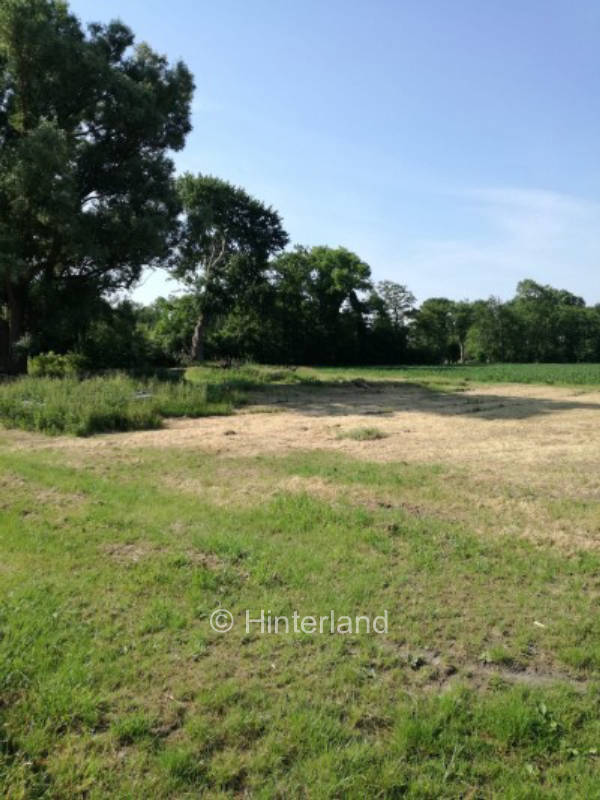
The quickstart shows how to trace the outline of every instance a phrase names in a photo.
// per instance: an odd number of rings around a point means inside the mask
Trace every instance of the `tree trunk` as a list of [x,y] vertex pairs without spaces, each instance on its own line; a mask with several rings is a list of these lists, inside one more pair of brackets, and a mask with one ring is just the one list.
[[20,352],[17,346],[25,331],[26,291],[23,287],[14,285],[7,281],[6,288],[9,315],[8,324],[8,371],[13,373],[24,372],[26,368],[26,353]]
[[8,323],[5,319],[0,319],[0,373],[6,373],[9,369],[9,328]]
[[204,313],[200,313],[195,326],[191,346],[191,360],[194,362],[200,362],[204,361],[204,347],[205,325],[205,320]]

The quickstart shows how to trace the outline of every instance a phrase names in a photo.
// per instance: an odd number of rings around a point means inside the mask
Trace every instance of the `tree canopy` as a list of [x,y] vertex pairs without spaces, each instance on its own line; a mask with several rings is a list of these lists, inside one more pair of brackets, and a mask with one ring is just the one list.
[[260,288],[265,286],[269,258],[285,247],[289,239],[278,212],[251,196],[243,189],[215,177],[186,173],[177,180],[177,188],[184,215],[179,245],[172,264],[173,275],[188,284],[197,295],[199,312],[192,340],[190,353],[193,360],[202,360],[204,356],[204,341],[209,314],[231,312],[236,303],[248,306],[259,300]]
[[172,66],[146,44],[135,45],[133,33],[120,22],[89,25],[86,33],[64,3],[56,0],[3,0],[0,9],[0,288],[8,309],[9,347],[14,362],[21,337],[36,327],[31,304],[36,283],[44,282],[48,288],[65,287],[70,283],[95,285],[100,292],[133,285],[143,266],[163,263],[172,246],[179,206],[172,179],[174,166],[167,152],[181,149],[190,128],[189,113],[194,81],[183,63]]

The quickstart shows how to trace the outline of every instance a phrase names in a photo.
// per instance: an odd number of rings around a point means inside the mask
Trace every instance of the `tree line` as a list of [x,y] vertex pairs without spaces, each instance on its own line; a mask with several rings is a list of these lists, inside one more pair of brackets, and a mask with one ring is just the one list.
[[[132,31],[120,22],[83,26],[59,0],[0,0],[0,370],[23,370],[28,356],[47,351],[80,353],[91,368],[134,367],[236,358],[287,364],[383,364],[482,361],[600,361],[600,306],[589,307],[576,295],[528,280],[521,281],[512,300],[455,301],[442,297],[427,299],[418,307],[408,287],[391,281],[373,282],[369,264],[345,248],[291,246],[279,213],[241,188],[211,175],[176,175],[170,153],[182,149],[189,130],[194,80],[184,63],[171,64],[145,44],[136,44]],[[163,269],[186,286],[185,294],[161,298],[147,306],[113,298],[136,284],[145,269]]]
[[[360,297],[357,292],[354,302],[340,290],[341,303],[321,291],[332,279],[325,262],[358,258],[344,249],[298,248],[273,260],[270,280],[252,290],[252,302],[246,305],[243,286],[228,308],[212,309],[208,318],[200,296],[192,293],[158,299],[146,306],[128,300],[112,305],[104,301],[86,327],[75,329],[65,338],[66,329],[54,330],[48,326],[35,351],[74,351],[82,354],[87,364],[100,369],[192,364],[193,344],[199,318],[204,322],[203,356],[211,360],[247,359],[265,363],[371,365],[525,362],[600,362],[600,306],[588,307],[571,293],[525,280],[519,284],[514,298],[504,302],[496,298],[458,302],[445,298],[430,298],[417,308],[407,288],[389,280],[367,285]],[[326,274],[307,271],[310,264],[324,266]]]

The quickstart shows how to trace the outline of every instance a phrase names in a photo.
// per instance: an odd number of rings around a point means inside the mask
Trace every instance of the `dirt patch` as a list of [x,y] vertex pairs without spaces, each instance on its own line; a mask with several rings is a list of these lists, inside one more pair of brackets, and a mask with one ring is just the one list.
[[152,555],[155,550],[152,546],[143,543],[129,544],[118,543],[105,545],[100,548],[102,553],[108,556],[117,563],[123,565],[134,564],[146,557]]
[[409,648],[405,646],[398,650],[398,655],[402,663],[409,667],[417,675],[423,671],[423,687],[440,691],[459,681],[465,681],[479,688],[488,685],[493,681],[502,681],[508,683],[525,685],[533,687],[548,687],[558,684],[565,684],[578,691],[585,691],[588,686],[587,681],[576,678],[566,672],[551,665],[539,665],[520,668],[465,660],[456,657],[456,654],[446,654],[436,651],[420,648]]
[[[167,553],[163,547],[147,542],[123,543],[119,542],[104,545],[100,548],[101,552],[122,566],[134,565],[146,559],[157,556],[163,556]],[[171,553],[174,558],[181,558],[187,563],[215,571],[225,569],[229,564],[214,554],[191,549],[187,549],[181,552]]]
[[77,507],[87,500],[84,495],[64,491],[54,487],[44,487],[33,484],[17,475],[5,474],[0,477],[0,508],[8,508],[20,491],[26,491],[29,498],[33,497],[36,506],[49,506],[62,509]]
[[0,491],[7,494],[13,491],[25,488],[27,485],[26,481],[15,475],[11,474],[5,474],[0,476]]
[[280,492],[307,493],[328,501],[334,501],[340,493],[340,488],[318,477],[307,477],[295,476],[275,479],[272,474],[266,471],[246,469],[242,472],[225,466],[209,479],[188,475],[165,475],[161,480],[162,485],[172,490],[194,494],[205,498],[209,503],[220,506],[250,507],[266,501],[274,497]]

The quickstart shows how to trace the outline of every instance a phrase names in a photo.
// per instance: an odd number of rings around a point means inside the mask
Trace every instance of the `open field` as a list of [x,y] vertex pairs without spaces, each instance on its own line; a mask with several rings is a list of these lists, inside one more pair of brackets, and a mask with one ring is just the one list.
[[362,380],[396,383],[400,381],[420,384],[435,388],[454,390],[484,383],[515,383],[600,388],[600,364],[585,363],[575,364],[554,364],[532,363],[513,364],[502,363],[494,364],[434,366],[374,367],[307,367],[293,368],[250,365],[230,370],[216,369],[212,367],[192,367],[186,371],[190,380],[212,383],[229,383],[236,388],[245,389],[270,383],[301,384],[335,383]]
[[[600,796],[600,512],[600,390],[565,386],[496,384],[468,386],[453,377],[444,390],[421,374],[414,385],[392,380],[387,371],[299,371],[258,388],[254,377],[233,376],[251,401],[230,417],[165,420],[163,429],[79,438],[0,430],[0,682],[0,783],[2,794],[12,798],[244,797],[585,798]],[[389,631],[384,634],[245,633],[244,611],[292,615],[377,615],[389,611]],[[208,617],[217,607],[231,610],[235,623],[230,633],[212,632]]]
[[321,389],[364,388],[367,381],[382,390],[386,383],[397,389],[399,382],[445,392],[458,392],[481,383],[540,383],[585,389],[600,387],[600,365],[591,364],[456,366],[451,367],[363,368],[308,368],[272,367],[247,364],[227,369],[214,365],[184,369],[159,370],[157,377],[146,379],[117,372],[85,378],[27,377],[0,382],[0,425],[53,434],[67,433],[82,436],[105,432],[159,429],[168,418],[226,415],[247,401],[247,392],[276,387],[302,386]]
[[544,384],[568,386],[575,385],[600,386],[600,364],[572,364],[519,363],[515,364],[492,364],[437,366],[420,366],[380,368],[318,368],[317,372],[323,379],[327,376],[369,376],[369,379],[386,379],[448,383],[511,383]]

